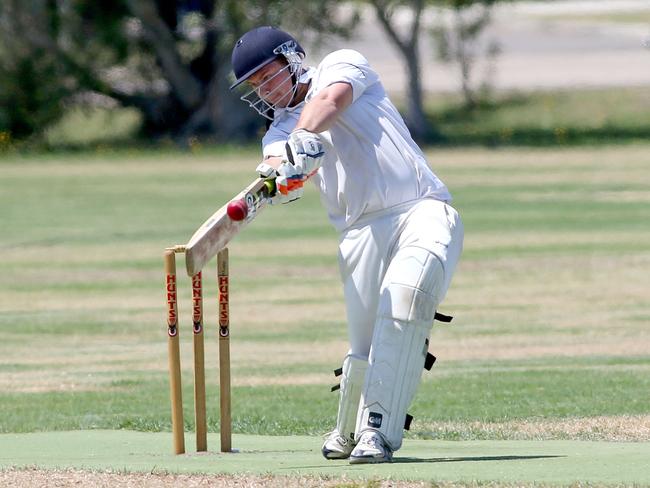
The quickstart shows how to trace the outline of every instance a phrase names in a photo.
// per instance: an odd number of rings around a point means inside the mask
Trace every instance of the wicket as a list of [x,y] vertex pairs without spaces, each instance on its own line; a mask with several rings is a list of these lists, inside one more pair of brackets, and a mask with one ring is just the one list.
[[[172,424],[173,447],[176,454],[181,454],[185,452],[179,333],[178,302],[178,289],[176,273],[176,253],[185,253],[185,246],[176,246],[166,249],[164,255],[166,296],[167,306],[168,346],[170,389]],[[217,261],[219,296],[219,356],[220,378],[220,416],[221,452],[231,452],[230,375],[228,273],[228,250],[224,249],[218,253]],[[191,276],[192,296],[193,346],[194,362],[194,398],[196,433],[196,451],[207,451],[207,426],[206,403],[203,308],[202,271]]]

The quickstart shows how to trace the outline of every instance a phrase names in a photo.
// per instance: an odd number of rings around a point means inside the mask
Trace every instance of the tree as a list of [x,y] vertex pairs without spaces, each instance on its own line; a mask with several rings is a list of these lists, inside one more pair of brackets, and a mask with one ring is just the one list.
[[10,109],[0,109],[0,131],[7,128],[14,137],[27,137],[61,115],[63,102],[87,92],[107,97],[126,107],[136,107],[143,115],[143,132],[150,136],[169,135],[181,141],[195,135],[208,135],[219,139],[246,138],[257,131],[260,122],[253,112],[244,110],[237,95],[229,92],[230,54],[232,45],[243,32],[255,26],[268,24],[284,26],[298,37],[316,39],[328,35],[346,35],[357,20],[355,14],[343,19],[338,14],[338,2],[330,0],[152,0],[4,0],[0,5],[0,79],[0,88],[11,89],[0,101],[13,100],[14,104]]
[[489,89],[489,71],[479,86],[473,75],[477,57],[482,54],[487,58],[491,69],[494,60],[500,51],[499,45],[493,40],[487,43],[483,53],[480,52],[479,37],[491,20],[493,1],[474,2],[459,0],[450,1],[451,13],[451,21],[447,24],[441,22],[430,30],[437,48],[438,58],[445,62],[458,64],[461,86],[465,108],[472,109],[478,104],[478,92],[480,88],[486,93]]
[[[425,0],[369,0],[379,21],[391,42],[398,50],[404,59],[408,75],[407,102],[405,120],[414,138],[424,140],[434,137],[434,131],[425,114],[423,103],[423,94],[421,82],[421,65],[419,49],[419,40],[421,32],[421,23],[422,15],[425,5]],[[410,11],[410,21],[404,29],[400,29],[394,15],[401,7]],[[406,30],[406,34],[400,34],[402,30]]]
[[[441,8],[466,9],[474,5],[491,5],[498,0],[367,0],[372,7],[378,20],[392,43],[402,55],[408,75],[407,82],[407,105],[405,118],[411,132],[416,139],[423,140],[433,140],[438,137],[437,133],[426,117],[423,102],[423,91],[421,81],[421,58],[419,48],[420,37],[423,29],[423,16],[427,8],[437,7],[437,14],[441,13]],[[405,18],[397,13],[408,13],[409,20],[405,22],[399,20]],[[466,61],[471,61],[470,57],[465,57]],[[484,25],[478,28],[483,29]]]

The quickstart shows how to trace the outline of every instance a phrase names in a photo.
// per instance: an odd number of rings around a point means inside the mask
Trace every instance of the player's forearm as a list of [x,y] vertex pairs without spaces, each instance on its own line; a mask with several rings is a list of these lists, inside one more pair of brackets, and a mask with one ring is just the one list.
[[350,85],[346,83],[335,83],[325,89],[305,104],[305,106],[297,123],[295,128],[301,128],[312,132],[319,133],[330,129],[340,115],[352,102],[352,89]]
[[306,105],[295,128],[302,128],[315,133],[319,133],[328,130],[334,123],[342,110],[334,101],[325,99],[318,100],[314,99]]

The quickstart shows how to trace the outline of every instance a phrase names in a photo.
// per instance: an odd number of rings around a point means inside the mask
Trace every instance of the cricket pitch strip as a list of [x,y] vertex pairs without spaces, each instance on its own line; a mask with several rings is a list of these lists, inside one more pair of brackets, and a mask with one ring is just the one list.
[[[650,485],[650,443],[571,441],[438,441],[407,439],[392,463],[380,465],[351,465],[346,461],[326,461],[320,454],[320,438],[305,436],[262,436],[233,434],[233,453],[225,454],[213,451],[175,455],[169,451],[169,433],[153,433],[93,430],[84,431],[0,434],[0,470],[23,468],[134,472],[139,473],[175,473],[292,476],[330,477],[363,480],[373,479],[418,480],[467,483],[472,482],[536,483],[561,486],[574,483]],[[213,445],[218,445],[217,434],[211,434]]]

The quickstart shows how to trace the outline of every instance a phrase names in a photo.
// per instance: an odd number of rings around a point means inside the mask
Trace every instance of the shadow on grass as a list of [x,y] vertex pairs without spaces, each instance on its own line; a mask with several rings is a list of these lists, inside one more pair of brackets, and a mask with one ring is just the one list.
[[559,458],[568,457],[565,455],[531,455],[527,456],[509,455],[505,455],[503,456],[475,456],[461,457],[439,458],[425,458],[403,457],[398,457],[393,459],[393,463],[436,463],[459,462],[494,461],[508,461],[527,460],[540,459]]
[[444,124],[447,123],[455,123],[471,121],[475,122],[480,120],[486,114],[492,111],[500,110],[510,108],[510,109],[524,107],[530,103],[530,97],[523,94],[515,93],[496,101],[492,100],[479,100],[474,106],[470,107],[462,103],[457,103],[446,107],[440,110],[432,112],[430,121]]
[[[432,146],[481,146],[492,147],[525,146],[537,147],[597,145],[639,142],[650,140],[650,119],[632,110],[627,118],[622,120],[618,111],[609,99],[595,112],[593,99],[598,93],[583,101],[575,97],[585,96],[584,92],[568,93],[559,92],[543,94],[526,94],[514,93],[495,100],[482,100],[470,108],[459,101],[445,103],[442,107],[428,108],[428,119],[432,129],[430,136],[418,142]],[[565,105],[576,110],[582,110],[586,102],[585,113],[580,116],[568,115]],[[542,110],[538,117],[531,117],[531,113]],[[636,105],[646,103],[641,98]],[[629,107],[634,99],[626,101]]]
[[636,142],[650,140],[650,126],[630,127],[607,126],[596,128],[564,128],[560,127],[548,129],[531,127],[506,128],[490,130],[466,128],[447,131],[443,128],[441,138],[433,143],[433,145],[449,146],[480,146],[495,147],[518,146],[546,147],[551,146],[573,146]]

